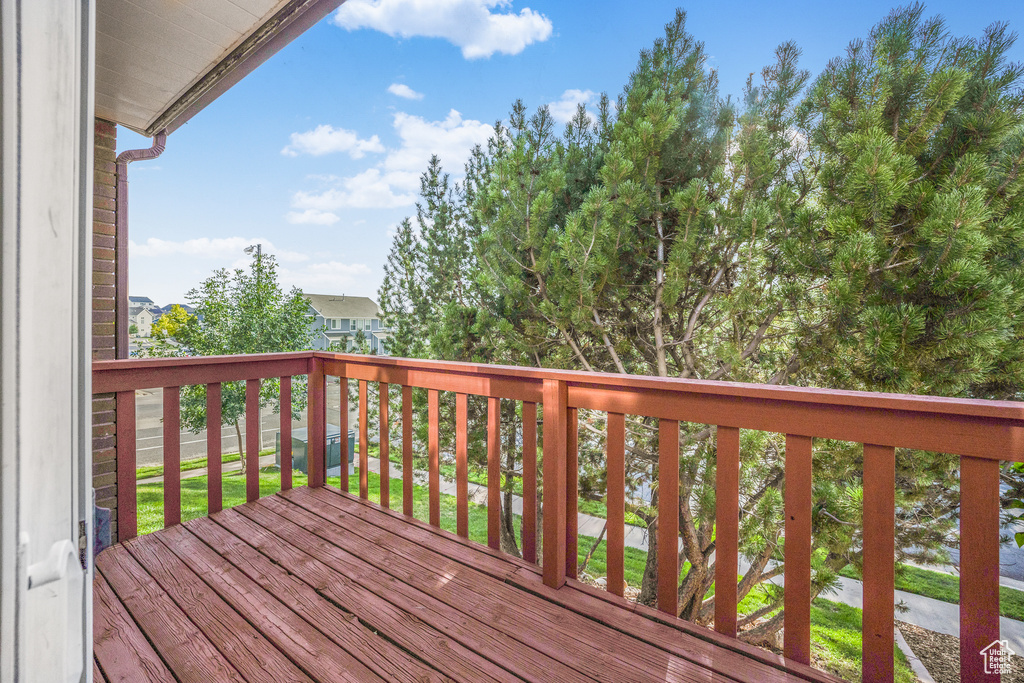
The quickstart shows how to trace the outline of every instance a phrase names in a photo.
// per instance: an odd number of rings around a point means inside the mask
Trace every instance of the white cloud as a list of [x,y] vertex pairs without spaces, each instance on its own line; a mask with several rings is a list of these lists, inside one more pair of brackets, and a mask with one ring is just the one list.
[[[590,90],[568,89],[561,95],[559,99],[548,104],[549,110],[554,120],[563,124],[567,123],[575,116],[578,104],[591,105],[597,100],[598,94]],[[588,112],[591,121],[594,121],[594,116]]]
[[296,192],[292,199],[292,206],[297,209],[314,210],[320,212],[329,212],[345,208],[365,209],[370,208],[393,208],[410,205],[415,202],[415,194],[396,192],[393,186],[408,186],[401,174],[382,174],[379,169],[372,168],[352,177],[340,180],[336,185],[320,193]]
[[425,94],[415,91],[405,84],[393,83],[388,88],[388,92],[389,92],[399,97],[412,100],[422,100]]
[[390,150],[382,163],[377,167],[368,169],[354,176],[342,179],[318,176],[317,180],[328,186],[320,192],[301,191],[293,194],[292,208],[306,211],[331,212],[345,208],[394,208],[414,205],[419,188],[419,179],[433,154],[439,157],[446,171],[457,177],[462,175],[464,165],[475,145],[484,145],[493,134],[492,126],[473,120],[464,120],[458,111],[452,109],[443,121],[433,121],[400,112],[394,115],[394,127],[401,143],[399,147]]
[[291,211],[286,216],[286,220],[292,224],[323,225],[332,225],[341,219],[335,214],[330,212],[313,209],[308,209],[302,212]]
[[[552,23],[546,16],[525,7],[517,15],[511,8],[512,0],[347,0],[332,17],[335,24],[348,30],[368,28],[404,38],[419,36],[442,38],[461,48],[464,58],[473,59],[490,56],[496,52],[513,55],[520,52],[532,43],[546,41],[552,34]],[[491,12],[495,8],[508,11]]]
[[321,125],[313,130],[302,133],[292,133],[290,137],[291,143],[280,151],[283,155],[295,157],[301,154],[310,154],[316,156],[338,152],[347,152],[352,159],[360,159],[367,153],[378,153],[383,152],[384,148],[376,134],[368,139],[360,139],[355,132],[340,128],[336,129],[329,125]]
[[326,292],[331,293],[342,293],[347,291],[351,293],[367,280],[367,276],[373,275],[371,268],[361,263],[350,264],[334,261],[319,263],[313,263],[296,270],[281,269],[280,274],[281,282],[291,286],[296,286],[308,293]]
[[133,258],[161,258],[180,255],[217,260],[238,259],[246,261],[243,250],[247,247],[258,243],[262,245],[264,253],[273,254],[281,262],[300,262],[308,260],[309,256],[301,253],[278,249],[269,240],[257,237],[251,238],[240,237],[214,238],[202,238],[178,241],[149,238],[142,244],[129,240],[129,252]]

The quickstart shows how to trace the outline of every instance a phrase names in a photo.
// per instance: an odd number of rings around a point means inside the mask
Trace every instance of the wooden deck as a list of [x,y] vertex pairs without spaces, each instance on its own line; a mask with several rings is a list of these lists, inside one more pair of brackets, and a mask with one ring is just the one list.
[[814,670],[572,581],[556,591],[543,585],[539,568],[329,488],[291,490],[128,541],[98,555],[95,585],[95,675],[97,681],[468,681],[766,681],[837,680]]

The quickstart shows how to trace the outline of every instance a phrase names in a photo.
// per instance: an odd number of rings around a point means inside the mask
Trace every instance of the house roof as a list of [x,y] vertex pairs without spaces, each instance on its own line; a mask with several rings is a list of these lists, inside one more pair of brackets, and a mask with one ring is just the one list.
[[326,318],[378,318],[380,315],[377,303],[366,297],[358,297],[339,295],[304,294],[312,307],[321,315]]
[[148,297],[140,296],[129,296],[128,298],[130,303],[135,304],[151,304],[155,303]]
[[172,132],[288,43],[341,4],[342,0],[227,0],[98,0],[96,16],[96,115],[151,137],[162,130]]

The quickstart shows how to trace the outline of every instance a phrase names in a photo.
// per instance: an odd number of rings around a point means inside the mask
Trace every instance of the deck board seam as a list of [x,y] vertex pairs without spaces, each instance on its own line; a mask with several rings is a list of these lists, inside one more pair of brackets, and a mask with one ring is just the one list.
[[[739,657],[773,669],[784,678],[791,677],[809,681],[840,681],[826,673],[799,665],[795,667],[790,663],[772,661],[773,655],[758,651],[753,659],[742,643],[718,642],[725,639],[710,630],[705,634],[694,632],[698,627],[685,628],[669,622],[668,618],[661,615],[652,616],[645,613],[642,606],[631,602],[612,600],[596,589],[582,590],[573,581],[560,590],[573,590],[586,598],[597,599],[610,607],[621,609],[654,624],[674,630],[682,637],[696,639],[713,649],[724,648]],[[399,533],[392,527],[376,521],[374,514],[362,520],[385,531],[472,569],[484,573],[513,587],[525,591],[585,618],[699,666],[709,666],[693,659],[679,649],[672,649],[611,623],[572,605],[570,601],[554,599],[543,594],[544,588],[522,580],[517,572],[497,574],[455,554],[448,554],[426,543]],[[540,572],[538,568],[530,566],[519,558],[497,553],[490,549],[416,520],[410,520],[391,511],[380,509],[380,512],[395,520],[408,522],[411,527],[462,547],[477,554],[499,561],[508,561],[539,578]],[[334,487],[323,487],[322,490],[296,490],[293,495],[279,496],[295,504],[294,497],[308,495],[332,504],[331,496],[337,496],[341,504],[331,506],[348,514],[351,506],[359,506],[369,511],[376,511],[378,506],[348,494]],[[709,668],[722,675],[734,677],[712,664]]]
[[[290,503],[327,526],[316,535],[350,553],[354,550],[340,545],[342,535],[331,531],[349,531],[348,538],[357,537],[369,548],[379,548],[388,555],[380,558],[381,569],[398,580],[405,582],[406,571],[393,568],[404,564],[430,571],[447,564],[459,566],[459,573],[448,577],[462,590],[475,596],[475,602],[485,614],[501,615],[502,622],[492,622],[493,626],[524,646],[553,658],[568,652],[579,652],[578,656],[563,659],[565,663],[584,675],[592,677],[616,671],[621,678],[634,672],[647,670],[650,675],[661,675],[661,664],[677,671],[687,665],[735,679],[725,672],[716,672],[704,663],[692,661],[657,647],[628,633],[610,628],[597,621],[560,608],[541,596],[533,595],[532,610],[538,636],[516,626],[526,616],[516,610],[507,610],[505,600],[520,599],[528,593],[430,548],[424,548],[394,533],[353,517],[358,523],[345,528],[343,520],[324,517],[322,503],[314,498],[299,494]],[[380,540],[366,535],[371,528],[403,542],[405,546],[418,548],[423,557],[418,559],[398,543],[381,544]],[[463,599],[444,593],[437,596],[450,607],[469,616],[474,616]],[[619,639],[618,646],[606,650],[596,645],[595,640],[604,640],[609,636]],[[576,620],[575,624],[561,628],[557,622],[570,612]],[[279,507],[284,497],[266,501],[265,507]],[[648,656],[630,657],[629,652],[648,649]],[[504,596],[498,597],[495,591],[500,586],[508,589]],[[334,507],[336,515],[346,514]]]

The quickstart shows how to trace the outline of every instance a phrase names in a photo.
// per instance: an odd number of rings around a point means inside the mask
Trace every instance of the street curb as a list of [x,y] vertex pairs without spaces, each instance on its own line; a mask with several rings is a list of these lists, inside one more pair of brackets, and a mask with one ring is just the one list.
[[921,661],[913,652],[899,628],[895,628],[895,638],[896,646],[901,650],[908,661],[913,672],[921,683],[935,683],[934,679],[927,670]]

